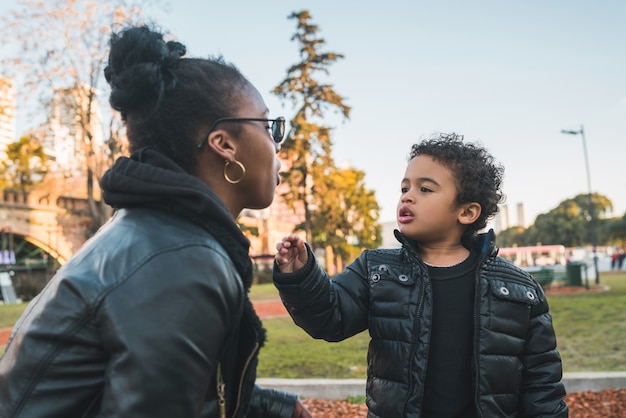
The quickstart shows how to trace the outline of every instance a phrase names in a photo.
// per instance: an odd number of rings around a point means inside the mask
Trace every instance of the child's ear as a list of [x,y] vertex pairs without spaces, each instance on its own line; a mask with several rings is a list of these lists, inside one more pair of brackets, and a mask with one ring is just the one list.
[[482,211],[480,204],[476,202],[473,202],[462,205],[461,210],[458,217],[459,222],[464,225],[470,225],[476,221],[479,217]]

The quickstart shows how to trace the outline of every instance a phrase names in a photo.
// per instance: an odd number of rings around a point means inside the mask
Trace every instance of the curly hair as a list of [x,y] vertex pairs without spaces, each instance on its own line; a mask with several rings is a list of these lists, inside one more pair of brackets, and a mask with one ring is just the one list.
[[108,64],[104,71],[105,77],[111,88],[109,101],[113,109],[119,111],[126,126],[131,152],[146,146],[152,147],[167,155],[188,172],[194,173],[197,162],[197,143],[208,126],[216,119],[233,115],[239,105],[243,93],[251,84],[234,65],[225,62],[221,57],[204,59],[196,58],[182,58],[186,52],[185,45],[174,41],[166,42],[161,33],[146,26],[131,26],[111,35]]
[[449,169],[455,177],[457,192],[457,204],[476,202],[481,205],[481,213],[477,220],[469,227],[465,234],[468,238],[475,235],[478,231],[486,227],[487,221],[498,213],[498,204],[505,200],[501,189],[504,172],[503,166],[495,161],[494,157],[483,147],[476,143],[466,143],[463,136],[453,133],[448,134],[439,134],[412,146],[408,159],[409,161],[419,155],[425,155],[429,156]]

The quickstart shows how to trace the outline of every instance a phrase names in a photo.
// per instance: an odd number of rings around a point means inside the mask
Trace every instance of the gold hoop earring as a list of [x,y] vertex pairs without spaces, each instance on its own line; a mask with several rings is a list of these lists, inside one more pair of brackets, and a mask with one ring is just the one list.
[[227,169],[230,164],[231,164],[231,161],[226,160],[225,163],[223,173],[224,177],[226,181],[232,184],[236,184],[240,182],[244,177],[246,173],[246,170],[244,165],[240,162],[235,159],[232,162],[233,163],[238,166],[241,170],[241,176],[236,180],[231,179],[228,175],[227,173]]

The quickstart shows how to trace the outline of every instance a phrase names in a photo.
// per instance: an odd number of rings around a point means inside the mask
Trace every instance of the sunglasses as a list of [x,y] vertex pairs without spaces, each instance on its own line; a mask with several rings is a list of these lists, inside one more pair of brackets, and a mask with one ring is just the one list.
[[198,148],[202,148],[207,140],[209,135],[216,127],[219,123],[226,122],[256,122],[254,121],[271,123],[268,129],[274,142],[279,145],[283,141],[285,132],[285,117],[279,117],[275,119],[253,118],[224,117],[226,118],[219,118],[213,122],[204,138],[197,146]]

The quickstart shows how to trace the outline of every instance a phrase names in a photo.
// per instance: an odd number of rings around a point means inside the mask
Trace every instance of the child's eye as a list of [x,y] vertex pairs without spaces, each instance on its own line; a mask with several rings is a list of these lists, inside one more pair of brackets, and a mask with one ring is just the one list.
[[401,193],[403,194],[408,192],[409,188],[407,187],[401,187]]
[[427,193],[433,191],[429,189],[430,188],[424,187],[420,187],[420,192]]

